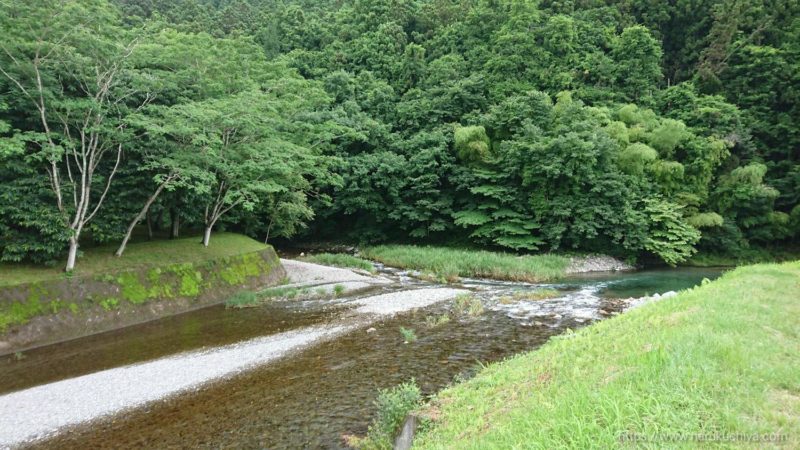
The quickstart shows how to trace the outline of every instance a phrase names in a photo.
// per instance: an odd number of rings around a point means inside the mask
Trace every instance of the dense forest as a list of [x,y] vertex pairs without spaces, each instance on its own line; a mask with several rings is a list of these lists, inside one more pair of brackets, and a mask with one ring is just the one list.
[[161,230],[175,236],[188,230],[205,230],[204,243],[213,240],[212,230],[235,230],[257,238],[304,237],[361,242],[402,241],[451,243],[514,251],[598,251],[631,258],[657,258],[674,265],[699,252],[734,254],[752,248],[796,243],[800,228],[800,3],[793,0],[560,1],[506,0],[31,0],[0,3],[0,259],[44,263],[67,260],[68,271],[74,266],[81,243],[118,243],[120,255],[134,230]]

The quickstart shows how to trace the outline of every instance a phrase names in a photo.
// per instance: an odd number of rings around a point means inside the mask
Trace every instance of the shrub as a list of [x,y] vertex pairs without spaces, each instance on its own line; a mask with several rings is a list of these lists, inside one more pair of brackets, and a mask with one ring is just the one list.
[[260,298],[255,292],[249,291],[240,291],[235,294],[231,297],[225,302],[226,307],[233,308],[242,308],[256,306],[260,302]]
[[351,443],[358,449],[392,449],[394,439],[408,414],[420,406],[422,398],[420,390],[413,379],[411,381],[399,385],[391,389],[381,390],[375,403],[377,410],[376,416],[369,428],[368,435],[364,438]]

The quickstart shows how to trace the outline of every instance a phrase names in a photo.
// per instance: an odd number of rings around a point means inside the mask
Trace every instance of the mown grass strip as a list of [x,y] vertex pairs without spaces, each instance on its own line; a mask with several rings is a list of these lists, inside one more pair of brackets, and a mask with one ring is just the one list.
[[[779,442],[746,443],[758,447],[800,448],[800,326],[800,262],[742,267],[726,274],[718,280],[583,329],[552,340],[540,349],[488,367],[473,379],[441,392],[427,409],[436,422],[416,439],[414,448],[542,448],[617,448],[631,445],[634,438],[656,448],[698,448],[709,444],[701,440],[735,436],[776,436]],[[743,442],[717,441],[718,448],[742,448]],[[668,442],[676,436],[684,441]]]
[[[117,257],[113,254],[117,244],[82,249],[83,253],[79,259],[75,271],[70,275],[75,276],[90,275],[146,267],[153,267],[176,263],[186,263],[237,255],[262,250],[267,246],[246,236],[233,233],[217,232],[213,237],[208,247],[204,247],[200,242],[200,237],[192,237],[170,240],[166,239],[131,243],[122,257]],[[8,285],[45,280],[68,276],[64,272],[61,264],[51,267],[36,265],[8,263],[1,263],[0,268],[0,285]]]

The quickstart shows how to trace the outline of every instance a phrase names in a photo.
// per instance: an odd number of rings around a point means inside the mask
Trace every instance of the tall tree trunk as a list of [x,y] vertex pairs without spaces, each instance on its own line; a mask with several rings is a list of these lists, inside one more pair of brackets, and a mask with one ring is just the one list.
[[213,224],[209,225],[207,225],[204,232],[203,240],[202,242],[205,247],[208,247],[210,240]]
[[[153,194],[148,199],[142,209],[131,222],[128,227],[125,235],[119,247],[115,253],[116,256],[122,256],[123,253],[135,227],[148,213],[150,207],[157,198],[164,188],[172,178],[168,178],[167,180],[161,183]],[[148,220],[148,231],[149,229],[149,222]]]
[[153,239],[153,234],[152,219],[151,212],[148,210],[146,214],[146,221],[148,237],[148,241]]
[[267,230],[265,239],[264,244],[267,244],[269,239],[271,228],[273,223],[273,219],[270,219]]
[[170,209],[171,223],[170,235],[170,239],[176,239],[179,237],[180,223],[180,214],[177,208],[174,207]]
[[66,272],[70,272],[74,270],[75,265],[76,261],[78,246],[78,239],[75,237],[71,237],[69,240],[69,250],[67,263],[66,268]]

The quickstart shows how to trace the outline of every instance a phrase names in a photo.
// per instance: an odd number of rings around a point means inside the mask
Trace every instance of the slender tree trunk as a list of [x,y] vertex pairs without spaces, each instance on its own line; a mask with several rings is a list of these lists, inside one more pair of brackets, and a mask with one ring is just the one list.
[[152,218],[150,211],[148,210],[146,214],[146,221],[148,237],[148,241],[153,239],[153,235]]
[[264,244],[267,244],[269,239],[271,228],[273,223],[273,219],[270,219],[267,230],[265,239]]
[[[165,181],[164,183],[160,184],[156,191],[150,196],[140,212],[137,215],[131,222],[128,227],[125,235],[119,247],[115,253],[116,256],[122,256],[128,242],[136,225],[147,215],[149,220],[148,212],[150,207],[167,184]],[[148,230],[150,233],[150,225],[148,219]]]
[[175,208],[170,209],[171,222],[170,239],[176,239],[179,237],[180,223],[180,216],[179,211]]
[[202,242],[205,247],[208,247],[210,239],[213,226],[213,224],[206,226]]
[[67,263],[66,268],[66,272],[70,272],[74,270],[75,265],[76,261],[78,246],[78,239],[75,237],[71,237],[69,240],[69,250]]

